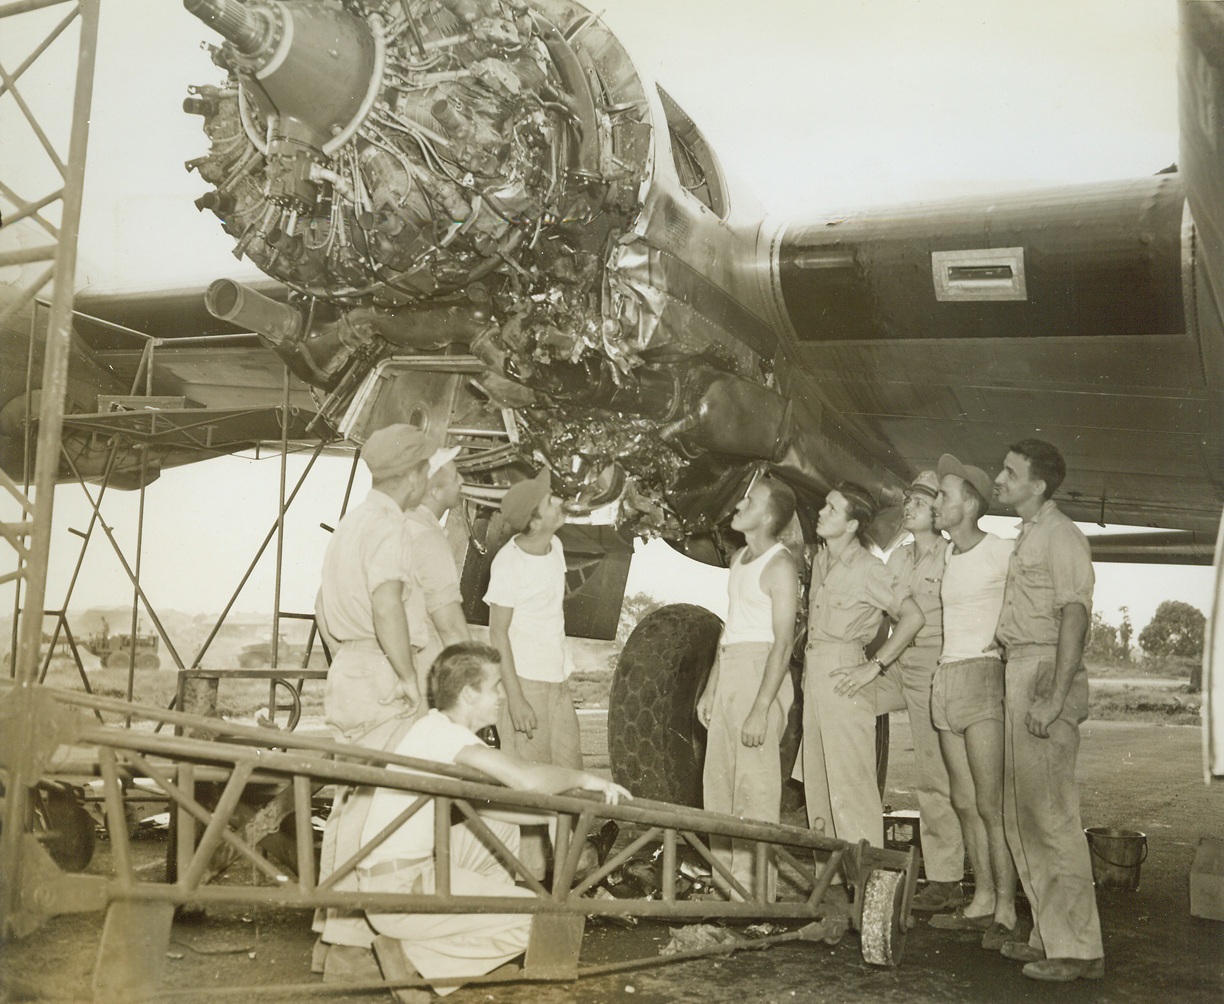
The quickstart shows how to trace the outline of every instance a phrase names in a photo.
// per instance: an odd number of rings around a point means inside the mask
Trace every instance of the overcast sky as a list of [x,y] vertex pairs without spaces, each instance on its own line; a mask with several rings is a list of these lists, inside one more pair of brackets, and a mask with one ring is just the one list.
[[[606,0],[598,5],[646,74],[656,76],[703,130],[725,168],[775,214],[796,215],[977,191],[1101,180],[1154,173],[1176,160],[1176,5],[1170,0],[1025,0],[1021,3],[942,0]],[[85,209],[81,230],[81,281],[133,288],[189,276],[202,279],[243,273],[214,218],[191,205],[206,187],[182,165],[207,149],[198,119],[180,111],[187,84],[219,83],[220,73],[199,47],[208,30],[172,0],[104,0]],[[276,513],[276,463],[221,460],[166,474],[149,492],[144,560],[147,589],[155,603],[169,609],[219,609]],[[1098,606],[1111,621],[1125,602],[1140,627],[1160,599],[1181,598],[1207,609],[1210,571],[1099,566]],[[332,462],[291,523],[285,608],[308,609],[326,536],[317,526],[337,512],[347,465]],[[647,583],[667,599],[690,597],[718,608],[723,588],[719,574],[699,568],[674,570],[652,562],[635,571],[631,589]],[[0,171],[24,195],[38,190],[39,156],[8,115],[0,121],[5,139]],[[74,557],[66,526],[83,527],[88,514],[72,489],[57,499],[56,566],[48,599],[60,596]],[[91,569],[76,597],[81,606],[131,598],[121,572],[109,561]],[[38,108],[66,102],[68,75],[50,67],[27,75],[22,92]],[[130,546],[136,498],[115,493],[107,518]],[[270,572],[265,565],[238,606],[271,609]],[[0,55],[11,70],[20,41],[13,32],[0,42]]]

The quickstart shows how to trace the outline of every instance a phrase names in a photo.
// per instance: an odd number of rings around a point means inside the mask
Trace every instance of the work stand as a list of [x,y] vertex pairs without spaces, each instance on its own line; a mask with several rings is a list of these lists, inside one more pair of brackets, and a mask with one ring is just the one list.
[[[866,962],[896,966],[902,956],[916,874],[916,854],[847,843],[805,828],[763,823],[645,799],[610,806],[585,793],[546,795],[509,790],[476,771],[210,718],[49,688],[38,688],[44,740],[26,754],[34,770],[49,771],[67,749],[95,751],[112,843],[112,876],[64,874],[30,836],[17,892],[25,930],[58,913],[106,911],[94,982],[94,1001],[158,999],[174,908],[180,905],[349,909],[412,913],[531,913],[536,919],[520,980],[571,980],[582,975],[578,960],[586,917],[639,917],[692,922],[711,919],[804,923],[783,939],[837,941],[850,928],[858,929]],[[321,790],[364,786],[392,788],[415,796],[407,809],[324,878],[316,874],[312,805]],[[351,891],[344,885],[364,860],[406,820],[432,801],[435,813],[435,893],[398,894]],[[135,777],[150,779],[165,792],[177,823],[173,846],[174,879],[152,880],[135,868],[124,814],[123,789]],[[449,882],[452,814],[466,821],[533,897],[455,896]],[[557,820],[553,876],[545,884],[481,820],[480,811],[491,808],[552,814]],[[590,893],[645,846],[661,843],[661,893],[656,897],[591,897]],[[682,898],[680,863],[684,847],[701,859],[737,899],[693,900]],[[710,850],[711,836],[749,842],[757,862],[755,887],[746,889]],[[583,844],[609,819],[634,836],[601,864],[580,875]],[[261,842],[268,828],[252,824],[251,806],[277,806],[268,816],[292,816],[291,853],[267,854]],[[177,735],[98,724],[97,715],[157,722],[183,731]],[[765,886],[771,859],[800,894],[773,902]],[[249,864],[255,884],[222,884],[216,880],[232,860]],[[827,895],[838,875],[845,879],[853,898]],[[16,751],[4,743],[0,767],[11,770]],[[0,708],[8,707],[12,686],[0,688]],[[220,988],[197,993],[232,995],[243,988]],[[199,794],[205,785],[218,796],[205,805]]]

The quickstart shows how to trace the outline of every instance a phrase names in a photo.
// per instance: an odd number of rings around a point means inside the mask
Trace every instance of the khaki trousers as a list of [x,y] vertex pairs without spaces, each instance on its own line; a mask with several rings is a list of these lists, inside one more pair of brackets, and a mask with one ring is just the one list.
[[876,717],[906,708],[900,681],[891,673],[882,674],[848,699],[833,692],[837,678],[829,676],[833,669],[861,664],[865,659],[862,645],[854,643],[809,642],[805,653],[803,731],[802,747],[796,773],[804,783],[809,825],[829,836],[852,843],[865,839],[878,848],[883,845],[883,809],[877,782],[875,750]]
[[1050,692],[1054,670],[1055,646],[1027,646],[1009,651],[1005,675],[1006,695],[1004,793],[1004,825],[1008,844],[1035,920],[1029,944],[1052,958],[1097,959],[1104,955],[1088,847],[1082,825],[1075,771],[1079,742],[1079,724],[1087,715],[1087,677],[1081,668],[1064,705],[1063,715],[1049,727],[1049,738],[1042,739],[1029,732],[1024,721],[1034,699]]
[[[378,933],[398,939],[407,961],[427,980],[481,976],[525,952],[532,923],[532,914],[422,914],[382,913],[371,910],[368,914],[370,924]],[[466,824],[457,824],[451,827],[451,892],[452,896],[531,897],[536,894],[516,886],[509,872]],[[383,875],[367,875],[358,868],[358,885],[362,891],[413,894],[434,894],[436,875],[432,859],[423,863]],[[483,821],[511,853],[519,853],[518,826],[484,816]],[[458,986],[434,986],[439,995],[451,994]]]
[[[396,693],[397,676],[375,641],[351,641],[342,643],[328,672],[324,701],[325,717],[334,740],[377,750],[393,749],[411,726],[425,711],[423,704],[412,712],[391,695]],[[338,866],[357,853],[373,789],[337,786],[332,810],[324,827],[318,877],[325,880]],[[362,912],[330,908],[316,911],[313,927],[326,943],[368,947],[375,936]],[[355,891],[358,883],[351,874],[337,884],[337,890]]]
[[537,726],[530,739],[524,734],[514,730],[507,706],[503,706],[497,725],[502,749],[524,760],[582,770],[582,760],[578,721],[567,681],[545,682],[519,678],[523,694],[534,710],[537,718]]
[[[719,654],[719,674],[708,733],[703,773],[704,806],[707,810],[730,814],[740,818],[778,823],[780,816],[781,784],[780,743],[793,697],[790,673],[785,676],[769,712],[764,744],[747,748],[741,741],[742,726],[758,694],[771,645],[764,643],[742,643],[722,647]],[[714,855],[750,893],[755,889],[754,842],[711,836],[710,845]],[[776,867],[771,862],[766,882],[768,899],[776,898]],[[716,873],[713,881],[721,888],[728,888]],[[741,899],[737,893],[731,892],[732,899]]]
[[963,878],[965,851],[959,819],[951,803],[949,777],[931,715],[931,693],[940,649],[935,646],[914,646],[905,650],[888,671],[887,675],[899,677],[910,724],[915,753],[916,793],[920,810],[922,855],[926,878],[931,881],[958,882]]

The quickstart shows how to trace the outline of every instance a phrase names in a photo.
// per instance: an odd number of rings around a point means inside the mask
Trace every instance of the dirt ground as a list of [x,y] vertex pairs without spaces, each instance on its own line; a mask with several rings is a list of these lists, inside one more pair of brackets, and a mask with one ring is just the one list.
[[[448,998],[454,1004],[548,1004],[629,1001],[652,1004],[735,1001],[744,1004],[817,1001],[975,1002],[980,1001],[1139,1002],[1158,1000],[1217,1002],[1224,999],[1224,923],[1189,917],[1188,870],[1200,835],[1224,836],[1224,791],[1202,783],[1200,730],[1191,727],[1092,721],[1084,726],[1080,766],[1084,825],[1121,827],[1146,832],[1150,851],[1138,891],[1099,890],[1108,971],[1103,981],[1058,985],[1037,984],[1020,976],[1019,965],[980,948],[975,938],[934,930],[921,918],[910,933],[901,967],[889,971],[864,964],[853,931],[837,946],[793,944],[717,958],[590,976],[573,983],[468,986]],[[308,973],[312,937],[307,916],[293,910],[212,911],[202,920],[175,923],[163,984],[166,1000],[242,999],[245,1003],[314,999],[359,1002],[389,1000],[385,993],[333,993]],[[1,1001],[88,1001],[102,918],[96,914],[57,917],[29,938],[3,946]],[[644,922],[634,929],[588,923],[581,960],[584,967],[655,956],[670,937],[666,924]],[[888,802],[896,809],[916,807],[911,786],[912,754],[905,719],[894,722]],[[603,715],[588,711],[581,716],[588,763],[593,769],[607,769]],[[153,839],[138,844],[152,875],[160,868],[164,845]],[[109,849],[101,843],[91,871],[106,869]],[[271,990],[277,984],[311,984],[288,993]]]

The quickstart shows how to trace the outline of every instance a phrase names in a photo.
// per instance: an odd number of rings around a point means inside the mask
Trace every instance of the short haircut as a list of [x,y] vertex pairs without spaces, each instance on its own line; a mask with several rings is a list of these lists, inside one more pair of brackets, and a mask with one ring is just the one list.
[[1066,478],[1066,463],[1058,449],[1048,442],[1039,439],[1029,438],[1010,445],[1007,449],[1028,459],[1032,476],[1045,482],[1044,498],[1050,499]]
[[878,511],[878,505],[875,498],[867,488],[854,482],[844,481],[837,484],[833,489],[843,495],[847,502],[847,517],[858,521],[858,529],[856,535],[860,542],[866,544],[868,540],[867,534]]
[[770,514],[770,535],[775,537],[779,536],[793,518],[796,510],[796,498],[793,489],[786,483],[766,475],[757,482],[767,491],[767,507]]
[[969,501],[974,505],[975,511],[975,516],[979,518],[987,514],[989,507],[989,503],[971,482],[965,479],[961,479],[962,493],[962,501]]
[[454,707],[464,686],[469,686],[479,689],[485,665],[500,665],[501,657],[497,648],[478,642],[460,642],[446,647],[435,660],[428,674],[428,696],[430,706],[445,711]]

